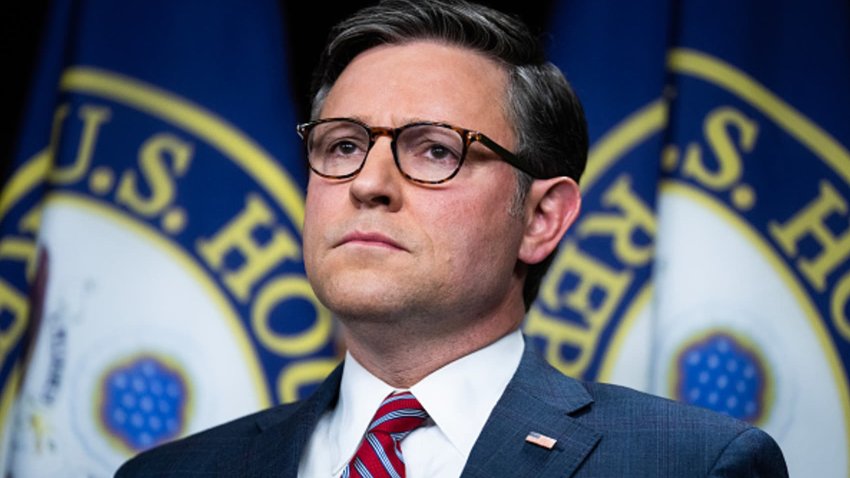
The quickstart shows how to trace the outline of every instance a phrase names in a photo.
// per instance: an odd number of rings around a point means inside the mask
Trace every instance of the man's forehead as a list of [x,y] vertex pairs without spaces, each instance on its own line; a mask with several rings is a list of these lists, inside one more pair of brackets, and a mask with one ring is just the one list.
[[[381,44],[367,49],[354,56],[339,73],[331,87],[331,91],[342,81],[350,80],[354,73],[358,76],[376,67],[388,67],[372,72],[381,78],[374,84],[375,90],[381,90],[385,84],[390,83],[401,76],[400,69],[419,69],[417,75],[425,79],[450,71],[457,81],[468,79],[479,81],[484,85],[494,83],[504,87],[507,80],[507,69],[504,64],[475,49],[442,41],[425,39],[400,43]],[[420,93],[428,94],[427,90]]]

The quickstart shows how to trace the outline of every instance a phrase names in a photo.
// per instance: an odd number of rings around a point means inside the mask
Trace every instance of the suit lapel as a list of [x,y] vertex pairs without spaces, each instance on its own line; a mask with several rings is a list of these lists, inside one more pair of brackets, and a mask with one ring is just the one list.
[[257,425],[261,432],[255,436],[246,457],[248,470],[247,477],[293,477],[297,476],[300,459],[304,447],[323,412],[337,402],[343,365],[341,363],[308,399],[298,405],[294,411],[286,415],[270,413],[260,415],[257,421]]
[[[602,434],[581,424],[571,415],[591,405],[592,399],[584,387],[577,381],[564,376],[550,366],[527,347],[518,369],[490,416],[474,446],[461,478],[471,478],[499,476],[526,477],[555,477],[564,478],[572,475],[601,438]],[[557,440],[551,449],[527,442],[526,437],[531,431]]]

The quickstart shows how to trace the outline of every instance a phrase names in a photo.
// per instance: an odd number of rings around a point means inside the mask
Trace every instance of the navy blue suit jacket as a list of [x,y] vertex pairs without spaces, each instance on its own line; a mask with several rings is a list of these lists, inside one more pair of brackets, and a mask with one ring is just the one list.
[[[467,461],[462,478],[525,477],[543,478],[638,477],[787,477],[786,465],[779,447],[766,433],[745,423],[715,413],[612,385],[584,383],[562,375],[532,351],[526,350],[516,373],[492,412]],[[274,407],[148,451],[127,462],[117,473],[117,477],[174,477],[193,476],[252,477],[296,477],[301,454],[320,416],[336,403],[342,369],[340,365],[306,401]],[[558,440],[551,450],[526,442],[525,437],[533,431]]]

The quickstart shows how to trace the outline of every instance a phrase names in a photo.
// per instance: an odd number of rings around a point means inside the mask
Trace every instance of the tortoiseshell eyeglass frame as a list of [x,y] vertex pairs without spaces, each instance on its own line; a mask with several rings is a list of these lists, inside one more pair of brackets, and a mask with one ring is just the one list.
[[[395,128],[370,126],[354,118],[336,117],[320,119],[297,125],[296,129],[299,135],[305,143],[309,160],[309,147],[307,143],[311,129],[321,124],[342,121],[358,125],[366,130],[369,136],[369,144],[360,166],[350,173],[342,175],[330,175],[317,171],[310,163],[310,168],[320,176],[331,179],[348,179],[357,175],[362,169],[368,156],[378,137],[386,136],[391,138],[391,148],[397,168],[405,178],[413,182],[423,184],[440,184],[448,181],[455,177],[460,170],[465,160],[470,145],[474,142],[479,142],[496,154],[504,161],[534,178],[538,177],[528,169],[517,156],[488,137],[480,132],[459,127],[450,124],[438,122],[414,122]],[[457,166],[453,172],[445,178],[438,180],[425,180],[413,177],[402,169],[398,156],[395,142],[402,131],[416,126],[436,126],[453,130],[461,136],[464,142],[462,152]]]

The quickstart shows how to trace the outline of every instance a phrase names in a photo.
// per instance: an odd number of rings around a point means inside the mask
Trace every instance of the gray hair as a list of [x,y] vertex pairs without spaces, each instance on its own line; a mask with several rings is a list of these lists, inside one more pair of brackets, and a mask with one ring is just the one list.
[[[419,40],[432,40],[469,49],[489,57],[504,67],[508,74],[505,108],[516,138],[516,155],[525,162],[533,177],[517,170],[517,188],[510,214],[519,215],[533,178],[569,177],[578,182],[586,164],[588,145],[587,126],[582,106],[562,72],[545,58],[543,48],[524,23],[517,18],[484,6],[461,0],[385,0],[376,5],[363,9],[334,27],[313,78],[312,90],[313,98],[311,112],[316,119],[329,91],[346,66],[359,54],[373,47],[384,44],[402,44]],[[527,310],[536,298],[540,283],[558,251],[553,251],[543,262],[529,265],[523,291],[525,305]]]

